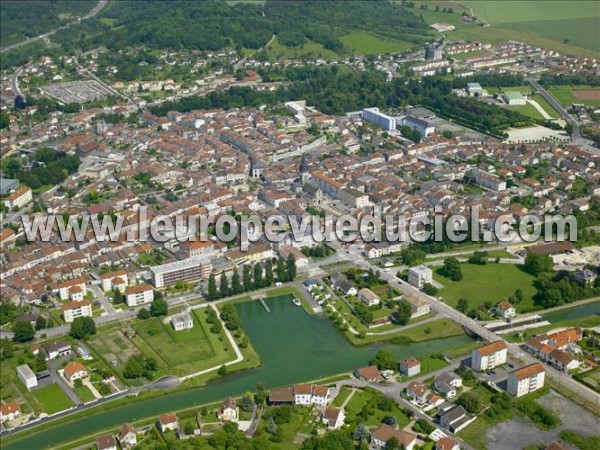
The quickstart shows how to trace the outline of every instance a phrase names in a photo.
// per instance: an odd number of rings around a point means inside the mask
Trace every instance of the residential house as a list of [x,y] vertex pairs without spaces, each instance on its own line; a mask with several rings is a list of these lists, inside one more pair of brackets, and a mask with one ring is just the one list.
[[189,308],[185,308],[181,313],[173,315],[171,318],[171,324],[175,331],[179,331],[191,329],[193,328],[194,324]]
[[458,390],[462,385],[462,379],[457,375],[453,372],[445,372],[435,378],[434,383],[435,389],[442,394],[447,398],[455,398],[458,394]]
[[398,429],[386,424],[383,424],[371,434],[372,443],[374,447],[378,449],[385,448],[387,442],[393,438],[396,438],[403,448],[407,450],[412,450],[416,443],[416,435]]
[[96,444],[97,450],[117,450],[117,442],[114,436],[110,434],[106,435],[104,435],[97,438],[96,440]]
[[341,408],[327,407],[324,412],[322,416],[322,422],[331,430],[335,429],[339,429],[344,423],[345,417],[345,411]]
[[467,411],[461,406],[455,406],[455,407],[445,412],[440,415],[440,425],[454,433],[457,433],[471,423],[476,417],[467,413]]
[[37,378],[31,369],[27,364],[23,364],[16,367],[17,374],[28,390],[30,390],[38,385]]
[[409,268],[408,278],[408,282],[417,288],[422,289],[426,283],[431,283],[433,278],[431,269],[423,265],[413,267]]
[[168,413],[160,416],[159,419],[159,428],[163,433],[170,430],[174,431],[179,427],[178,416],[174,413]]
[[272,389],[269,395],[269,404],[283,404],[285,403],[299,405],[311,405],[315,404],[321,406],[325,406],[329,403],[331,393],[329,388],[325,386],[321,386],[313,384],[309,385],[305,384],[301,384],[295,385]]
[[358,298],[369,307],[379,305],[380,301],[379,297],[372,291],[367,288],[363,288],[358,291]]
[[502,341],[496,341],[473,350],[471,356],[471,367],[475,370],[480,372],[489,370],[506,363],[507,359],[507,345]]
[[82,364],[76,361],[69,363],[64,369],[64,375],[67,380],[72,383],[76,380],[79,379],[85,378],[89,376],[89,370]]
[[431,308],[428,302],[425,301],[415,295],[407,295],[403,300],[407,302],[411,307],[411,319],[419,317],[431,313]]
[[513,318],[516,314],[516,310],[514,306],[508,302],[505,301],[501,301],[496,305],[495,309],[497,314],[501,317],[506,320],[509,320]]
[[413,357],[410,357],[400,362],[400,373],[406,375],[410,377],[414,376],[420,373],[421,368],[421,364],[419,360]]
[[19,209],[24,206],[32,200],[32,190],[26,186],[22,186],[16,190],[8,195],[3,201],[5,208],[12,211],[12,210]]
[[128,275],[126,271],[121,269],[119,270],[107,273],[101,275],[102,289],[104,292],[109,291],[114,291],[118,290],[123,293],[128,284]]
[[418,404],[427,404],[427,397],[430,391],[425,385],[419,382],[415,381],[411,381],[406,388],[406,392],[408,396]]
[[71,345],[64,341],[59,341],[46,345],[43,347],[46,354],[46,360],[52,360],[57,358],[66,356],[70,355],[73,351]]
[[510,394],[516,397],[520,397],[543,387],[545,379],[545,370],[543,364],[538,362],[522,367],[511,372],[508,377],[507,390]]
[[127,449],[133,447],[137,445],[137,434],[135,429],[132,424],[127,423],[121,426],[118,440],[120,444],[123,449]]
[[573,278],[580,283],[587,286],[593,286],[598,276],[596,273],[591,270],[587,269],[581,269],[583,270],[578,270],[574,273]]
[[217,411],[217,417],[222,421],[230,421],[237,422],[239,415],[239,409],[237,406],[235,399],[231,398],[227,398],[222,404]]
[[434,449],[437,450],[460,450],[460,446],[457,442],[452,439],[448,437],[442,437],[436,441]]
[[12,401],[7,403],[3,403],[0,406],[0,423],[7,421],[13,420],[21,414],[20,406],[16,401]]
[[379,382],[383,380],[383,376],[376,366],[370,366],[362,368],[355,370],[355,375],[358,379],[370,382]]

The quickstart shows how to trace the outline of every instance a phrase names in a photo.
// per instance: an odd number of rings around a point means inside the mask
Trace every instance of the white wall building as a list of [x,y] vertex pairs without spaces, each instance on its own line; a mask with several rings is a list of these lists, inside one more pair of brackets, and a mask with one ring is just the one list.
[[154,300],[154,292],[152,286],[144,284],[138,285],[127,287],[125,292],[127,305],[131,307],[137,306],[150,303]]
[[17,374],[28,390],[30,390],[38,385],[37,378],[31,369],[27,364],[23,364],[16,368]]
[[472,369],[478,371],[486,371],[498,366],[505,364],[507,360],[507,345],[502,341],[497,341],[483,346],[472,351],[471,360]]
[[422,289],[425,284],[432,282],[432,270],[427,267],[423,265],[413,267],[409,268],[408,278],[408,282],[414,286],[419,287],[417,288]]
[[537,390],[544,386],[545,376],[545,370],[543,364],[538,362],[523,367],[515,370],[508,375],[507,390],[512,396],[519,397]]

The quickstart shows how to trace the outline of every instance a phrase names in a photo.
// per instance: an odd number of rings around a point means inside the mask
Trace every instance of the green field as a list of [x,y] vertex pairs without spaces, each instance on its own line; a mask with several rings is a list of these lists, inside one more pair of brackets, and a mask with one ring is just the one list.
[[83,385],[82,386],[74,388],[75,393],[79,398],[79,399],[85,403],[87,402],[95,399],[95,397],[91,391],[87,386]]
[[270,57],[276,59],[290,59],[313,58],[322,58],[328,60],[335,60],[339,59],[339,55],[331,50],[326,49],[320,44],[310,41],[298,47],[288,47],[280,44],[276,37],[267,48],[267,52]]
[[[475,0],[467,0],[453,4],[454,14],[433,11],[436,2],[424,2],[429,6],[429,10],[417,10],[427,23],[443,22],[454,25],[456,30],[446,33],[448,38],[487,42],[494,44],[510,40],[516,40],[558,51],[567,54],[596,57],[600,56],[600,39],[594,38],[600,35],[600,10],[596,2],[583,0],[561,1],[523,1],[507,0],[497,1]],[[469,13],[472,7],[475,16],[488,22],[491,26],[483,27],[461,21],[462,5]],[[447,6],[440,2],[442,8]]]
[[73,405],[68,397],[56,383],[53,383],[45,387],[34,391],[34,395],[37,401],[43,406],[43,410],[48,414],[52,414],[65,409],[69,408]]
[[455,308],[460,298],[465,298],[469,304],[469,309],[476,308],[486,302],[490,302],[494,305],[500,301],[507,298],[514,293],[517,288],[522,288],[525,299],[516,306],[517,312],[522,313],[538,309],[533,304],[532,297],[537,291],[534,285],[536,278],[521,270],[518,266],[510,264],[497,264],[493,263],[482,266],[473,264],[461,264],[463,279],[457,283],[442,276],[436,271],[434,275],[435,280],[446,286],[438,292],[449,304]]
[[413,45],[409,43],[400,41],[383,40],[365,32],[355,32],[341,37],[340,39],[353,53],[360,54],[377,54],[394,53],[410,49]]
[[535,94],[529,95],[529,98],[536,101],[553,119],[557,119],[561,117],[560,116],[558,112],[546,101],[544,97],[537,93],[533,93]]
[[227,342],[221,342],[217,334],[211,333],[205,321],[205,315],[204,310],[193,312],[194,326],[191,330],[174,331],[169,323],[165,324],[158,317],[139,322],[133,326],[138,334],[134,339],[135,343],[146,356],[156,359],[159,366],[159,376],[163,374],[184,375],[219,365],[235,358],[234,352]]
[[576,86],[553,86],[547,89],[548,91],[562,106],[567,107],[574,103],[582,103],[591,106],[596,106],[600,107],[600,99],[578,99],[573,94],[574,91],[581,91],[592,90],[599,91],[600,87],[594,87],[582,85]]
[[346,423],[359,422],[363,422],[368,426],[376,426],[381,424],[381,420],[386,416],[390,415],[396,418],[398,425],[401,429],[408,424],[410,420],[406,413],[395,403],[394,404],[392,411],[385,411],[378,409],[376,406],[368,416],[368,420],[364,421],[360,418],[358,416],[367,403],[375,397],[383,395],[372,389],[367,388],[360,390],[356,390],[346,406]]

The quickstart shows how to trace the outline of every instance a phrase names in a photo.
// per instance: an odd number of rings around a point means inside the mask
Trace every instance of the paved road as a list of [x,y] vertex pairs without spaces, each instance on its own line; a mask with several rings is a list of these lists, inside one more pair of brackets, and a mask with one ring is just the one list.
[[572,137],[575,141],[581,139],[581,134],[579,128],[578,122],[555,100],[536,80],[528,79],[527,80],[534,88],[537,92],[541,94],[544,98],[561,116],[565,120],[573,125],[573,130]]
[[105,7],[109,0],[99,0],[97,4],[90,12],[83,16],[78,18],[75,20],[64,25],[39,36],[31,37],[17,43],[13,44],[0,48],[0,53],[14,49],[23,46],[41,39],[45,39],[54,34],[58,31],[71,27],[72,25],[80,23],[83,20],[85,20],[95,16]]

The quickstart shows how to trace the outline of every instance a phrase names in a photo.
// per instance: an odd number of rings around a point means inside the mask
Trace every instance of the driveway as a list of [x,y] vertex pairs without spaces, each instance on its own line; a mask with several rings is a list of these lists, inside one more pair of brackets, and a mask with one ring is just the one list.
[[63,377],[58,374],[58,370],[63,362],[71,359],[68,357],[65,358],[59,358],[54,360],[48,361],[48,367],[50,374],[51,379],[59,385],[59,386],[65,393],[75,405],[79,405],[83,403],[63,378]]

